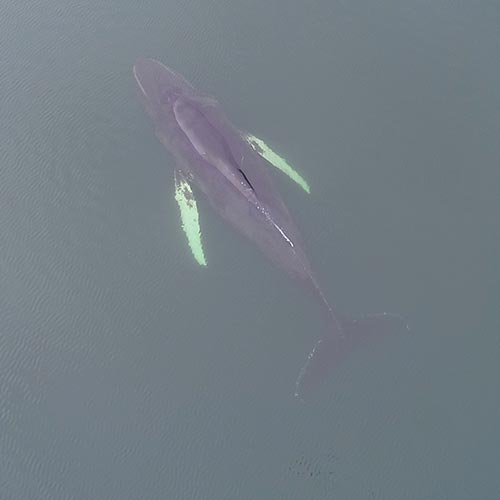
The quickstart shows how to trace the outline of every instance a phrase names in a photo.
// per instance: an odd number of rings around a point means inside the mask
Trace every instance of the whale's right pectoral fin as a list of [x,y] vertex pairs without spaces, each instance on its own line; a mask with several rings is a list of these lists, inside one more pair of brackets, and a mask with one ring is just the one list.
[[249,133],[243,133],[243,136],[255,152],[256,152],[270,164],[285,174],[302,188],[305,192],[310,193],[310,187],[308,183],[288,162],[288,161],[277,153],[261,139]]
[[182,227],[187,237],[189,246],[194,257],[200,266],[207,266],[202,244],[198,210],[191,186],[180,169],[175,171],[175,198],[178,204],[180,211]]

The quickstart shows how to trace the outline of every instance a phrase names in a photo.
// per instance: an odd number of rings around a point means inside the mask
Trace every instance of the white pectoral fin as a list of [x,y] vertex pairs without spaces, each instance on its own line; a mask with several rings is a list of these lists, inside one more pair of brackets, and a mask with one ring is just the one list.
[[255,151],[272,165],[284,173],[301,187],[305,191],[309,194],[310,192],[310,187],[306,180],[282,157],[270,148],[264,141],[249,133],[244,133],[243,136],[253,149]]
[[191,186],[185,177],[180,171],[175,170],[175,198],[178,204],[180,211],[182,227],[187,237],[189,246],[195,259],[200,266],[207,266],[202,244],[198,210]]

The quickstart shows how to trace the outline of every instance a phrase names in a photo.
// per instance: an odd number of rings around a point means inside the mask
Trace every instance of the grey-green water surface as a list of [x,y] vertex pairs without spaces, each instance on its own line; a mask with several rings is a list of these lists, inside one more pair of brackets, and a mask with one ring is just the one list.
[[[499,284],[500,146],[500,7],[497,2],[295,1],[190,0],[99,2],[3,0],[0,13],[0,500],[119,499],[500,499],[500,289]],[[406,315],[413,327],[412,335],[390,339],[352,357],[306,406],[293,399],[293,380],[324,325],[309,297],[222,222],[199,200],[208,268],[197,267],[188,251],[174,197],[172,160],[157,140],[135,92],[131,69],[138,56],[154,56],[186,76],[196,86],[217,96],[234,123],[269,142],[298,168],[312,187],[308,196],[278,172],[273,174],[302,231],[309,254],[326,293],[341,311],[353,314],[388,310]]]

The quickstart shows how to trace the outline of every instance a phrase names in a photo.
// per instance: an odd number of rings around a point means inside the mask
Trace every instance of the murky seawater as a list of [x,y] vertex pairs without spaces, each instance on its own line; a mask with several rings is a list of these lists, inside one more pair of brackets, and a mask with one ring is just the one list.
[[[0,499],[321,499],[495,499],[500,497],[499,300],[500,128],[500,8],[493,2],[338,2],[149,1],[143,2],[5,1],[0,7]],[[139,56],[154,56],[182,73],[199,88],[215,95],[236,125],[265,139],[297,167],[312,187],[308,196],[277,172],[276,181],[303,234],[310,257],[328,295],[341,311],[352,314],[390,310],[404,315],[412,324],[412,335],[390,339],[352,357],[306,406],[293,399],[294,380],[308,352],[325,326],[308,296],[214,215],[203,199],[199,200],[208,268],[198,269],[186,247],[173,194],[172,159],[160,145],[136,95],[131,66]]]

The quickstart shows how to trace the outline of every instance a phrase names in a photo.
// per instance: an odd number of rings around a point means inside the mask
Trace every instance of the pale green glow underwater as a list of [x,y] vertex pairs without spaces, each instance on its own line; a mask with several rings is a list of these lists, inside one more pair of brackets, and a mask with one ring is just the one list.
[[309,194],[310,190],[309,184],[307,182],[286,160],[274,151],[262,140],[251,134],[246,133],[244,136],[254,150],[274,166],[284,173],[301,187]]
[[176,173],[175,182],[175,197],[180,209],[182,227],[187,237],[189,246],[196,261],[202,266],[207,266],[201,239],[201,234],[199,222],[199,215],[196,202],[190,185],[185,178]]

